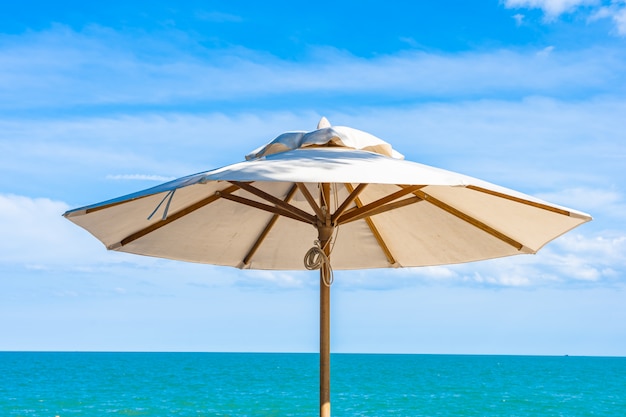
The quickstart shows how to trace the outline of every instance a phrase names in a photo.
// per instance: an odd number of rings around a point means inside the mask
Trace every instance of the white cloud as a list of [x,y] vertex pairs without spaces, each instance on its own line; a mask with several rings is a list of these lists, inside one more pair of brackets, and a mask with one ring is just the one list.
[[608,216],[609,218],[618,219],[622,221],[626,221],[626,201],[621,193],[617,189],[598,188],[574,187],[548,193],[542,193],[537,196],[548,201],[557,201],[561,204],[570,207],[577,207],[584,211],[598,215]]
[[415,38],[409,37],[400,37],[399,40],[401,42],[405,44],[406,44],[412,48],[418,48],[420,45],[421,44],[414,39]]
[[603,234],[589,237],[576,233],[565,235],[555,242],[555,245],[559,247],[563,252],[575,256],[582,256],[600,263],[608,265],[612,264],[616,266],[626,267],[626,235],[619,232],[607,232]]
[[106,176],[106,179],[115,180],[132,180],[147,181],[151,181],[164,182],[173,180],[176,177],[167,177],[159,175],[141,174],[110,174]]
[[[611,216],[619,216],[624,192],[623,160],[626,155],[626,133],[621,118],[626,112],[626,101],[606,98],[574,102],[567,102],[542,98],[530,98],[522,101],[481,100],[452,103],[429,103],[401,108],[370,107],[352,108],[349,112],[331,111],[325,114],[333,124],[352,126],[372,133],[389,142],[409,159],[464,173],[531,194],[537,194],[548,201],[590,212],[593,216],[610,211]],[[0,123],[0,184],[4,190],[18,194],[43,195],[77,205],[84,205],[138,190],[132,182],[102,181],[113,172],[149,172],[164,179],[186,175],[243,160],[243,155],[287,130],[313,129],[321,115],[314,112],[282,112],[261,111],[229,114],[147,114],[123,117],[69,119],[26,119]]]
[[564,13],[570,12],[579,7],[598,4],[599,0],[504,0],[505,7],[510,8],[540,8],[545,14],[547,19],[553,19]]
[[554,46],[548,46],[538,52],[537,51],[537,56],[543,57],[547,57],[552,54],[552,53],[554,50]]
[[623,281],[623,277],[626,272],[626,236],[620,232],[606,232],[602,234],[587,237],[577,233],[566,234],[555,242],[552,249],[546,252],[546,267],[552,269],[556,275],[564,282],[597,283],[603,283],[610,285]]
[[626,7],[625,7],[616,11],[612,18],[613,18],[614,21],[616,25],[617,30],[620,35],[625,36],[626,34]]
[[124,254],[107,252],[103,245],[86,232],[65,219],[61,215],[70,208],[66,203],[45,198],[37,198],[8,194],[0,194],[0,228],[3,238],[0,242],[0,263],[8,266],[43,271],[57,271],[61,270],[72,271],[92,272],[108,267],[134,263],[133,268],[141,267],[155,263],[150,258],[134,257]]
[[[504,7],[518,9],[522,8],[537,9],[541,9],[544,13],[546,21],[553,21],[561,15],[566,13],[570,13],[586,7],[583,13],[588,13],[588,20],[593,21],[607,18],[613,21],[616,31],[619,36],[626,36],[626,1],[622,0],[612,0],[610,5],[604,6],[600,0],[504,0]],[[520,13],[513,16],[519,26],[521,22]]]
[[[58,26],[44,32],[31,32],[18,37],[0,37],[0,97],[10,110],[30,108],[68,108],[76,105],[93,106],[125,105],[132,106],[176,106],[202,103],[227,102],[244,97],[248,100],[263,98],[271,99],[287,94],[307,94],[314,97],[334,93],[340,98],[357,95],[381,98],[389,97],[428,98],[522,96],[536,94],[578,94],[619,93],[624,71],[624,51],[599,48],[584,51],[551,53],[548,57],[538,51],[511,51],[503,50],[449,54],[408,51],[397,54],[364,59],[330,48],[311,49],[307,59],[300,62],[294,62],[240,48],[208,49],[188,38],[152,39],[138,39],[103,28],[89,28],[80,33]],[[186,52],[200,48],[202,55]]]
[[607,18],[613,21],[617,34],[621,36],[626,36],[626,1],[613,1],[611,5],[599,8],[590,16],[589,20],[592,21]]
[[[0,241],[0,260],[4,263],[20,263],[30,265],[30,268],[39,269],[48,264],[69,263],[80,260],[84,252],[83,247],[93,248],[86,235],[82,237],[71,229],[71,225],[60,216],[69,208],[65,203],[44,198],[31,198],[23,196],[0,194],[0,229],[4,238]],[[69,237],[76,238],[85,245],[74,245],[69,242]]]
[[250,270],[240,274],[235,278],[233,282],[237,287],[255,289],[263,288],[268,289],[291,289],[316,288],[319,281],[315,278],[319,275],[315,272],[273,271],[254,271]]

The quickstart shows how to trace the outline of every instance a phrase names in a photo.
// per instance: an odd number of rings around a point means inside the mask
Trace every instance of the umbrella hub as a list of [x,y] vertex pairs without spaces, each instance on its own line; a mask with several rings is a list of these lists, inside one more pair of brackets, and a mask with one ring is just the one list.
[[323,224],[325,225],[318,225],[318,241],[319,239],[321,249],[325,249],[325,248],[328,244],[330,241],[335,230],[334,226]]

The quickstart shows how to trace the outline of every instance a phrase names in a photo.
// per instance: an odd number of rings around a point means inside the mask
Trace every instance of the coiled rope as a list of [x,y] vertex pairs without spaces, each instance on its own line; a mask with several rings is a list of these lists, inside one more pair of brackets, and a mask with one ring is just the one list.
[[[305,253],[304,262],[305,268],[309,270],[321,270],[321,275],[322,281],[327,287],[331,286],[334,280],[334,275],[329,257],[326,255],[325,251],[329,246],[329,254],[332,252],[338,232],[338,228],[334,227],[333,233],[335,234],[335,238],[329,238],[326,242],[323,248],[319,239],[314,242],[314,246]],[[321,192],[321,196],[323,200],[321,208],[325,216],[331,201],[326,201],[325,194]],[[336,186],[334,187],[334,194],[335,212],[337,209],[338,195]]]
[[328,287],[330,287],[334,280],[334,276],[330,261],[321,246],[319,240],[315,240],[315,246],[308,250],[304,258],[304,264],[306,269],[311,270],[316,270],[321,269],[321,275],[323,283]]

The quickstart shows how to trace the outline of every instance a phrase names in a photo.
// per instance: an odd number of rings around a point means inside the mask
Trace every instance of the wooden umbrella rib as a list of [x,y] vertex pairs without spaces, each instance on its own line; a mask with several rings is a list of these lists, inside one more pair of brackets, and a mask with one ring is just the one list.
[[375,201],[354,209],[352,209],[340,216],[337,220],[339,224],[348,222],[351,219],[355,217],[362,217],[384,205],[400,198],[419,189],[425,187],[422,185],[414,185],[410,186],[404,186],[399,190]]
[[417,196],[413,196],[408,198],[404,199],[380,206],[371,210],[349,218],[345,220],[340,219],[336,224],[340,225],[363,219],[364,218],[368,218],[378,214],[410,205],[424,200]]
[[[172,214],[165,219],[161,220],[122,239],[119,244],[111,246],[115,248],[126,245],[175,221],[207,205],[212,203],[220,198],[216,193],[180,210],[177,212]],[[231,186],[221,191],[221,193],[229,194],[237,190],[239,187],[235,185],[231,185]]]
[[413,192],[419,197],[443,210],[468,223],[480,229],[498,239],[514,247],[519,251],[523,248],[523,245],[505,234],[489,226],[477,219],[453,207],[434,197],[419,190]]
[[[274,214],[259,236],[256,240],[246,255],[243,259],[243,264],[248,265],[250,261],[256,252],[271,230],[281,215],[277,214]],[[294,184],[285,197],[284,202],[287,203],[292,199],[298,187]]]
[[[365,222],[375,238],[379,246],[383,252],[387,260],[390,265],[396,265],[396,261],[395,258],[386,244],[374,222],[370,217],[366,217]],[[354,202],[358,208],[363,207],[361,200],[357,197],[354,197]],[[354,189],[350,184],[344,184],[350,193],[353,193]]]
[[331,219],[331,224],[336,224],[338,219],[348,207],[358,196],[365,188],[367,185],[367,183],[362,183],[357,186],[354,190],[351,185],[345,184],[346,188],[348,188],[352,190],[349,195],[340,206],[336,209],[335,213],[332,214]]
[[[85,210],[85,214],[87,214],[110,208],[124,203],[128,202],[128,200],[122,200],[124,201],[119,201],[108,204],[102,205],[97,207],[89,208]],[[132,201],[138,200],[150,196],[148,195],[135,198]]]
[[229,194],[221,194],[220,196],[225,199],[275,214],[303,222],[309,224],[316,225],[316,217],[304,212],[304,215],[300,215],[286,210],[281,207],[276,206],[272,206],[242,197]]
[[296,185],[314,211],[321,222],[324,218],[324,214],[312,195],[311,194],[306,187],[305,183],[296,183]]
[[148,194],[128,200],[115,201],[107,204],[103,204],[98,206],[84,209],[78,209],[66,212],[63,216],[67,218],[74,217],[74,216],[83,215],[95,212],[106,209],[129,202],[130,201],[134,201],[148,197],[149,197],[155,194]]
[[390,250],[386,244],[372,219],[368,217],[365,219],[366,223],[370,229],[376,240],[379,246],[385,255],[389,264],[395,266],[397,262],[396,261]]
[[[242,189],[273,204],[278,208],[283,210],[280,214],[287,212],[292,214],[300,219],[304,219],[308,222],[311,223],[311,220],[316,218],[312,215],[287,203],[280,199],[247,183],[234,181],[229,181],[233,184],[236,185]],[[313,220],[312,224],[315,224],[315,220]]]
[[567,216],[571,216],[573,214],[571,212],[544,204],[537,202],[532,201],[509,195],[495,191],[472,185],[468,185],[466,188],[476,191],[491,195],[516,202],[538,208]]

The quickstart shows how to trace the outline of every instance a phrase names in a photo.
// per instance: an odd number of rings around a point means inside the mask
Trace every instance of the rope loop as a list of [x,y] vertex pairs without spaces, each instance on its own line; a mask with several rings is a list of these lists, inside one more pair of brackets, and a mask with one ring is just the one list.
[[321,248],[319,241],[315,241],[315,246],[308,250],[304,258],[304,265],[307,270],[316,270],[321,269],[321,276],[323,281],[326,286],[330,287],[334,280],[333,271],[328,257]]

